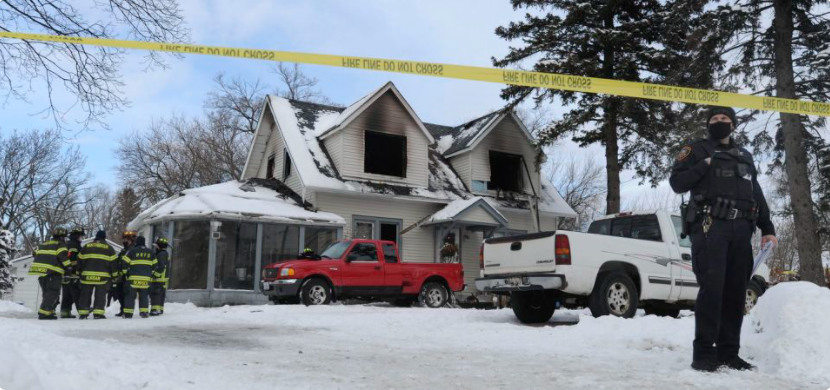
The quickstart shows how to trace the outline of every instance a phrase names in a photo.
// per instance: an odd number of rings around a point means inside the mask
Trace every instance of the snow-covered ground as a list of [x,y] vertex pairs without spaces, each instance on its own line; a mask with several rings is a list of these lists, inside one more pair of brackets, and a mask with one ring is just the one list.
[[80,320],[37,321],[34,314],[0,301],[0,389],[140,389],[410,388],[611,389],[629,388],[786,389],[827,389],[830,383],[830,290],[803,282],[780,284],[766,293],[744,324],[742,355],[759,366],[759,372],[698,373],[689,368],[695,317],[689,312],[679,319],[640,316],[630,320],[608,317],[594,319],[585,311],[561,311],[545,326],[519,325],[510,310],[404,309],[381,305],[336,305],[325,307],[281,306],[241,306],[206,309],[184,304],[170,304],[163,318],[123,320],[113,317],[104,321]]

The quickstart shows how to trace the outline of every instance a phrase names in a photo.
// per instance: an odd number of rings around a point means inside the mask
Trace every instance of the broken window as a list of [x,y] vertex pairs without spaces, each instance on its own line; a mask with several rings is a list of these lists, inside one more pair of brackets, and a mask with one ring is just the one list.
[[402,136],[370,131],[365,131],[365,138],[364,161],[364,172],[383,175],[401,177],[406,177],[406,137]]
[[520,155],[491,151],[489,152],[490,172],[490,180],[488,183],[488,189],[493,190],[501,190],[517,192],[523,192],[522,158]]
[[274,177],[275,159],[275,155],[273,154],[268,157],[267,164],[266,177],[266,179],[270,179]]
[[288,178],[291,174],[292,166],[292,162],[289,154],[285,148],[284,150],[284,154],[283,175],[283,179],[284,179]]

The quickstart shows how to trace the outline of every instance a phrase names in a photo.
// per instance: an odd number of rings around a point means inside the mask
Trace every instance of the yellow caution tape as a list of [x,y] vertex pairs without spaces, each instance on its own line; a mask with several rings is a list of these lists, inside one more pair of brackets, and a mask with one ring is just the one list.
[[12,32],[0,32],[0,37],[121,48],[171,52],[310,64],[428,76],[470,80],[534,87],[658,100],[664,101],[725,106],[808,115],[830,116],[830,103],[768,97],[700,89],[560,74],[434,63],[428,62],[292,52],[185,44],[177,44],[36,34]]

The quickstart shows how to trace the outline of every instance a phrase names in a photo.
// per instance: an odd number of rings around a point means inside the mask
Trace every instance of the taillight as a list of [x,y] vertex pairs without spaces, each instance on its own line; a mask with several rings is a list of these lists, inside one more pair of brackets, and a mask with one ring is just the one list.
[[569,241],[568,236],[564,235],[557,235],[555,238],[555,261],[556,265],[571,265],[571,255]]

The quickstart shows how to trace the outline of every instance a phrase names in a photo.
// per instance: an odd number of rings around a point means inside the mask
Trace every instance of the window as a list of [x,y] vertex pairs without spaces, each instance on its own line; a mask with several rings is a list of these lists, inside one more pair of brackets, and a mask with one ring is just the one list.
[[256,259],[257,231],[257,224],[223,221],[219,228],[220,238],[216,243],[216,258],[214,287],[218,289],[231,289],[254,290],[254,271]]
[[472,192],[486,192],[488,189],[488,182],[479,180],[472,180]]
[[611,220],[609,219],[603,220],[595,221],[591,223],[588,229],[588,233],[598,234],[605,235],[609,235],[611,228]]
[[152,225],[152,234],[151,241],[147,243],[149,247],[150,246],[157,241],[158,238],[169,238],[169,232],[170,222],[163,222],[161,223]]
[[208,258],[210,229],[210,221],[175,221],[174,226],[174,231],[171,256],[170,269],[170,290],[185,289],[207,289]]
[[359,239],[374,239],[374,222],[360,221],[355,221],[355,227],[353,237]]
[[292,161],[290,156],[286,149],[284,149],[283,156],[284,160],[283,169],[283,179],[287,179],[291,174],[292,168]]
[[337,233],[336,229],[332,228],[305,227],[304,232],[304,244],[303,249],[308,248],[312,249],[316,253],[320,253],[323,249],[327,248],[330,244],[336,240]]
[[523,192],[522,157],[518,155],[511,154],[493,151],[489,151],[490,173],[490,180],[488,183],[488,189],[493,190],[503,190],[517,192]]
[[273,154],[268,157],[267,164],[266,176],[265,177],[266,179],[270,179],[274,177],[275,161],[275,155]]
[[352,233],[352,238],[363,239],[372,239],[394,241],[400,246],[400,232],[402,224],[402,220],[374,217],[355,216],[354,225]]
[[386,264],[387,263],[398,263],[399,261],[398,256],[397,254],[394,246],[389,244],[384,244],[383,247],[383,251]]
[[632,218],[628,217],[629,218],[618,218],[612,220],[611,235],[621,237],[631,237],[631,222]]
[[334,259],[338,259],[342,257],[343,253],[347,250],[351,243],[351,241],[339,241],[332,244],[324,250],[321,254],[321,258]]
[[681,238],[682,226],[682,219],[678,216],[671,216],[674,227],[675,232],[677,236],[679,246],[687,248],[691,248],[691,242],[689,237]]
[[398,223],[390,223],[380,222],[380,233],[379,240],[393,241],[397,243],[398,239]]
[[269,264],[286,260],[296,259],[300,253],[299,242],[299,227],[290,225],[263,224],[262,249],[262,266]]
[[370,261],[377,262],[378,260],[377,251],[375,245],[370,243],[359,243],[354,246],[348,256],[349,261]]
[[364,172],[383,175],[400,177],[402,178],[406,177],[407,146],[405,136],[401,136],[371,131],[365,131],[364,166]]
[[654,241],[662,241],[662,238],[660,230],[660,226],[656,215],[644,215],[642,216],[636,216],[632,218],[631,231],[631,238]]

